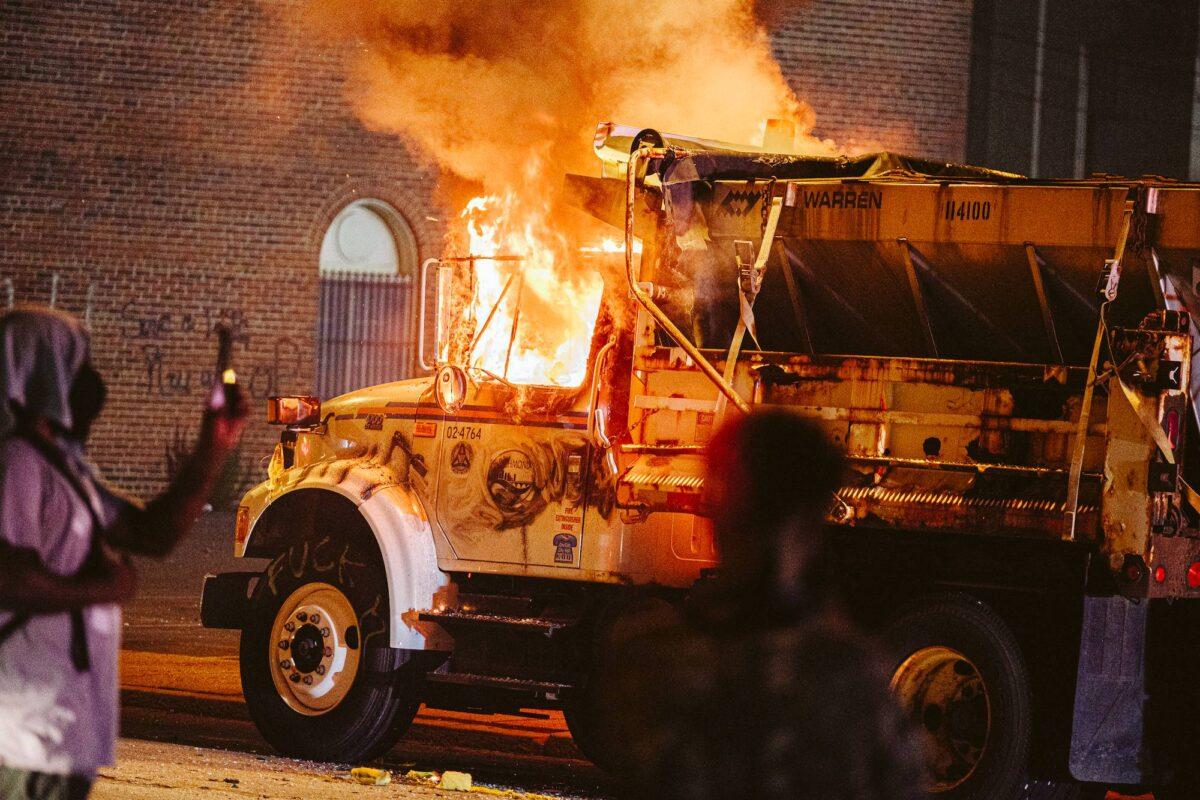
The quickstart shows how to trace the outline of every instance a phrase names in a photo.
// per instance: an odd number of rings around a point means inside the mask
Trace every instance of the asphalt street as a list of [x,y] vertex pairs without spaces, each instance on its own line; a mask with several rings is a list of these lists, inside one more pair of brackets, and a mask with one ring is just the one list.
[[541,795],[587,799],[610,797],[607,781],[574,747],[560,713],[531,717],[487,716],[423,709],[401,743],[373,766],[387,770],[393,781],[387,786],[363,786],[350,781],[350,765],[298,761],[275,756],[250,721],[241,695],[236,656],[238,633],[200,628],[198,617],[200,589],[205,572],[259,568],[263,563],[232,558],[232,514],[214,513],[203,516],[193,535],[168,560],[139,562],[139,597],[126,608],[122,674],[122,734],[116,767],[104,770],[93,794],[97,798],[161,798],[440,797],[463,797],[463,793],[441,790],[422,780],[404,778],[411,771],[440,773],[448,769],[470,773],[481,794],[535,799]]
[[[543,796],[598,800],[613,797],[612,783],[576,750],[559,712],[529,717],[476,715],[423,708],[405,738],[374,766],[387,770],[393,781],[387,786],[361,786],[349,780],[350,765],[299,761],[276,756],[250,721],[241,694],[237,662],[238,632],[203,629],[199,623],[199,596],[205,572],[262,569],[264,561],[232,558],[232,513],[205,514],[191,537],[166,561],[140,561],[138,598],[126,607],[122,675],[122,734],[116,767],[104,770],[93,796],[105,800],[132,798],[219,798],[464,797],[462,793],[441,790],[421,780],[405,780],[408,772],[470,772],[481,794],[537,800]],[[1071,800],[1074,792],[1061,786],[1033,788],[1023,800]]]

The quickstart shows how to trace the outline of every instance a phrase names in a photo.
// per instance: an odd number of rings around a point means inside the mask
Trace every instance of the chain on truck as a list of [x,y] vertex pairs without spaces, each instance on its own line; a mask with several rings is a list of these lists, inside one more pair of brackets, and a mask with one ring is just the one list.
[[896,647],[892,690],[929,739],[931,773],[940,796],[1006,798],[1031,776],[1145,786],[1169,782],[1196,752],[1200,685],[1200,495],[1192,308],[1200,287],[1200,186],[1157,179],[1042,180],[885,154],[835,159],[774,155],[749,148],[605,124],[596,135],[601,177],[567,176],[567,192],[578,206],[625,233],[617,280],[608,279],[584,379],[577,387],[518,386],[504,376],[448,359],[445,342],[456,325],[453,290],[478,266],[472,258],[426,262],[421,282],[439,301],[427,310],[432,374],[324,400],[302,396],[272,398],[269,415],[283,430],[265,481],[246,495],[236,513],[235,555],[270,560],[264,570],[209,576],[202,600],[204,625],[240,629],[242,682],[251,715],[269,743],[294,756],[353,761],[383,753],[403,734],[420,705],[501,713],[560,706],[582,751],[604,765],[589,735],[604,704],[590,701],[594,664],[612,626],[638,602],[678,606],[717,561],[704,506],[702,448],[721,418],[760,406],[784,407],[815,421],[842,447],[852,468],[829,513],[845,596],[856,619]]

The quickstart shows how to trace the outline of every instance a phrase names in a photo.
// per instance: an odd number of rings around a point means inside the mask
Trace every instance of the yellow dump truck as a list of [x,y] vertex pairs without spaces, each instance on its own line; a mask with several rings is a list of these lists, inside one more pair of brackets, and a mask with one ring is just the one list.
[[580,747],[591,756],[593,668],[607,628],[638,602],[678,605],[717,563],[706,509],[701,450],[721,419],[760,406],[783,407],[818,422],[843,449],[852,468],[828,516],[848,604],[861,624],[885,637],[895,651],[893,689],[928,739],[932,780],[943,798],[1006,798],[1032,778],[1178,787],[1195,752],[1200,664],[1200,531],[1192,308],[1200,280],[1200,186],[1157,179],[1042,180],[885,154],[848,159],[799,158],[606,124],[597,135],[602,177],[568,176],[567,191],[580,208],[624,231],[625,248],[601,266],[606,282],[583,379],[575,386],[522,385],[456,354],[446,342],[464,328],[448,298],[475,280],[480,257],[430,262],[423,277],[441,299],[422,316],[437,355],[431,375],[328,398],[274,397],[271,418],[284,427],[266,479],[237,509],[235,554],[271,560],[265,570],[209,576],[201,605],[205,625],[240,628],[242,680],[251,715],[268,741],[288,755],[354,761],[383,752],[402,734],[420,705],[501,712],[561,705]]

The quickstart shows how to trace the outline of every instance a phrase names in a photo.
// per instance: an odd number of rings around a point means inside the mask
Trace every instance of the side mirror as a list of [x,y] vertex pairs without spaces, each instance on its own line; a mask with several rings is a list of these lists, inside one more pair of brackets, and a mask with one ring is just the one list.
[[[421,368],[427,371],[433,371],[445,358],[445,350],[448,340],[448,325],[450,316],[451,286],[453,268],[439,259],[430,258],[423,263],[421,269],[418,329],[418,362]],[[430,321],[427,309],[429,286],[429,274],[436,269],[435,299],[433,324],[434,330],[433,352],[431,358],[427,346],[427,327]]]

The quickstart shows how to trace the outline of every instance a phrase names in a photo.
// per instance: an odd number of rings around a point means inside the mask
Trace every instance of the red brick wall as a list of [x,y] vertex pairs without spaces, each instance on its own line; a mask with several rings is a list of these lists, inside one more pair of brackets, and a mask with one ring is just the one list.
[[[393,136],[366,132],[346,106],[336,54],[281,46],[255,0],[79,0],[50,3],[11,0],[0,14],[0,280],[0,306],[10,279],[16,299],[46,302],[58,276],[57,304],[82,314],[90,285],[95,358],[111,385],[110,405],[95,434],[93,455],[113,482],[144,495],[162,489],[174,455],[191,440],[216,350],[210,327],[219,320],[233,324],[239,336],[235,364],[256,402],[256,422],[243,446],[243,479],[256,478],[276,436],[261,420],[261,399],[271,392],[308,391],[313,385],[318,253],[323,232],[337,211],[355,197],[372,196],[395,206],[415,229],[422,258],[437,254],[442,235],[429,199],[437,175]],[[816,0],[788,17],[775,38],[776,51],[795,85],[818,111],[819,132],[852,146],[873,141],[923,154],[958,159],[964,150],[969,4],[949,0],[912,4],[898,0]]]
[[914,155],[957,161],[965,159],[972,3],[967,0],[812,0],[784,18],[773,36],[775,53],[795,90],[813,106],[817,115],[817,133],[849,148],[893,149]]
[[[376,197],[398,208],[415,230],[422,257],[436,254],[442,238],[427,201],[436,176],[393,137],[365,132],[346,106],[332,54],[272,48],[258,3],[136,0],[45,3],[5,2],[0,37],[0,153],[0,280],[11,279],[16,300],[48,301],[54,275],[58,277],[58,305],[83,314],[89,285],[95,359],[111,386],[110,404],[95,434],[93,455],[113,482],[144,495],[162,488],[174,453],[191,441],[215,357],[214,322],[229,322],[239,335],[234,364],[255,400],[255,423],[243,448],[242,470],[256,477],[278,434],[262,423],[262,399],[271,392],[311,390],[313,382],[318,253],[326,225],[344,204],[360,196]],[[0,282],[0,306],[7,286]]]

